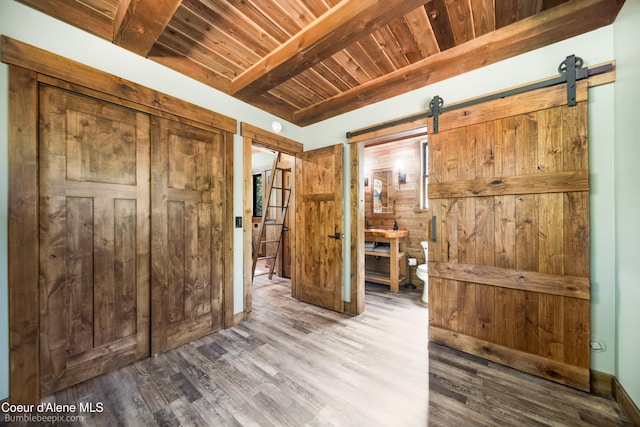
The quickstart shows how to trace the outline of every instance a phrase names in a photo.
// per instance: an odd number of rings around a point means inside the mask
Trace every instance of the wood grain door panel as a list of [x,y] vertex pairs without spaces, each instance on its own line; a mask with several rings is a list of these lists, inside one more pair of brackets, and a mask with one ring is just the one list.
[[152,122],[152,159],[154,167],[152,178],[152,354],[171,349],[223,327],[224,235],[223,225],[225,200],[224,181],[224,147],[222,134],[197,128],[165,119],[153,117]]
[[342,146],[336,145],[299,154],[296,158],[296,208],[295,212],[296,248],[295,273],[296,283],[292,290],[293,296],[303,301],[341,312],[343,311],[343,282],[342,229],[343,225]]
[[41,197],[40,220],[40,259],[41,269],[40,292],[40,342],[41,388],[43,394],[51,393],[149,355],[149,120],[147,115],[100,101],[48,87],[41,87],[40,92],[40,191]]
[[430,243],[429,290],[430,314],[429,339],[584,390],[589,390],[590,281],[589,276],[589,200],[586,84],[581,84],[578,91],[580,101],[576,107],[566,107],[566,92],[556,87],[537,91],[475,106],[468,111],[440,116],[440,132],[429,136],[429,205],[436,222],[436,242]]

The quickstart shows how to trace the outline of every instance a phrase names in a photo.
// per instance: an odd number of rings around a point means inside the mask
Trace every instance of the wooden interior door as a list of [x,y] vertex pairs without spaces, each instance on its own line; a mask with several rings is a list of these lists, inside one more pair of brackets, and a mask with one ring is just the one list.
[[46,395],[149,355],[149,155],[149,119],[147,115],[94,99],[45,86],[40,88],[40,272],[40,350],[41,394]]
[[225,242],[224,218],[226,205],[224,183],[224,141],[222,133],[211,130],[206,130],[166,119],[152,117],[152,161],[154,166],[152,178],[152,354],[166,351],[223,327],[224,246]]
[[429,339],[554,381],[589,391],[590,280],[589,255],[589,183],[587,129],[587,86],[584,80],[578,87],[578,106],[566,106],[566,87],[561,85],[445,113],[439,117],[440,132],[429,135],[429,206],[436,223],[429,249]]
[[296,200],[295,219],[295,240],[296,254],[294,280],[292,284],[292,296],[300,300],[336,311],[343,312],[343,257],[342,253],[343,201],[343,157],[341,144],[306,152],[297,155],[295,169],[295,196]]

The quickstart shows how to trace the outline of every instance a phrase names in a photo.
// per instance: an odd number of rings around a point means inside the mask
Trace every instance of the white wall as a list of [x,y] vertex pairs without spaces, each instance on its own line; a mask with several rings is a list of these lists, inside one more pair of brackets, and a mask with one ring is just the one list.
[[[592,354],[592,368],[619,376],[624,386],[630,390],[636,402],[640,402],[638,366],[633,366],[640,350],[634,326],[639,324],[638,313],[630,301],[640,301],[638,262],[634,263],[632,245],[640,237],[634,221],[640,211],[635,183],[640,182],[639,169],[632,161],[637,158],[638,143],[632,143],[632,94],[623,92],[635,90],[637,100],[638,86],[631,83],[620,90],[618,83],[590,90],[590,137],[592,261],[592,332],[607,343],[607,352]],[[305,150],[345,142],[345,132],[391,119],[424,111],[433,95],[440,95],[447,104],[555,74],[559,63],[569,54],[580,55],[588,66],[617,58],[620,69],[619,80],[624,76],[623,70],[640,67],[632,45],[625,48],[623,40],[639,40],[631,20],[638,22],[638,2],[627,0],[620,24],[615,26],[615,38],[620,40],[614,53],[614,27],[611,26],[504,61],[320,123],[302,128],[283,122],[283,136],[305,143]],[[0,33],[103,70],[267,130],[274,117],[160,66],[12,1],[2,0],[0,4]],[[7,291],[6,256],[7,192],[6,165],[7,133],[0,130],[0,400],[8,395]],[[242,312],[242,230],[234,230],[234,249],[234,312]],[[234,216],[242,216],[242,138],[235,136]],[[0,63],[0,129],[6,129],[7,95],[7,67]],[[350,266],[345,264],[345,295],[349,295],[348,273]],[[616,123],[615,158],[612,149],[612,123]],[[625,98],[628,113],[621,112],[619,98]],[[627,301],[620,301],[617,314],[616,290]],[[619,270],[616,277],[616,254],[626,252],[618,261]],[[617,352],[616,327],[621,337]],[[345,260],[349,260],[348,248],[345,248]],[[628,157],[627,150],[637,155]],[[634,58],[632,65],[625,61]]]
[[616,318],[618,334],[616,375],[622,385],[637,405],[640,406],[640,262],[638,255],[638,247],[640,241],[640,152],[639,123],[638,119],[640,96],[640,49],[637,44],[640,39],[640,0],[627,0],[615,25],[615,55],[619,59],[618,66],[617,82],[615,86],[615,110],[614,133],[609,133],[610,138],[614,135],[612,148],[615,153],[615,209],[616,213],[615,250],[617,257],[617,297]]

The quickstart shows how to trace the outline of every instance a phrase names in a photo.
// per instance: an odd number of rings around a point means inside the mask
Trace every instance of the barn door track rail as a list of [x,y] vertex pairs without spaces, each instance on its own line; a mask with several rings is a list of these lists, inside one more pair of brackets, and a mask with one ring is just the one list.
[[595,75],[602,74],[613,70],[613,64],[609,63],[591,68],[584,67],[584,62],[581,58],[574,55],[569,55],[562,61],[558,67],[559,76],[512,89],[499,92],[460,103],[445,107],[443,98],[437,95],[433,97],[429,104],[430,111],[388,122],[368,128],[346,133],[347,138],[353,137],[423,118],[434,117],[432,133],[438,133],[438,126],[439,115],[443,113],[485,102],[531,91],[560,84],[567,83],[567,105],[576,106],[576,82]]

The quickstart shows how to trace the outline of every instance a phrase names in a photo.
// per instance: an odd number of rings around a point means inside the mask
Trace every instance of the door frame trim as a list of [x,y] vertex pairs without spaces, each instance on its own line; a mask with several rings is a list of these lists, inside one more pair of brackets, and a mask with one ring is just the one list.
[[364,150],[366,146],[390,143],[426,135],[426,117],[421,117],[395,126],[384,127],[375,131],[357,135],[348,139],[350,154],[350,191],[351,239],[350,243],[351,251],[350,302],[345,304],[345,311],[354,315],[359,315],[365,311],[365,277],[364,231],[365,227],[364,202]]
[[[243,138],[243,248],[243,303],[244,309],[241,319],[235,319],[239,322],[250,319],[252,308],[252,247],[252,206],[250,202],[252,198],[252,146],[257,145],[269,149],[281,152],[295,157],[304,151],[303,144],[241,121],[240,128],[240,134]],[[289,202],[289,212],[295,212],[295,173],[291,173],[291,187],[292,191]],[[295,239],[291,240],[291,259],[295,260]],[[295,236],[295,221],[290,221],[289,228],[291,236]],[[291,283],[293,289],[296,282],[295,269],[291,269]]]

